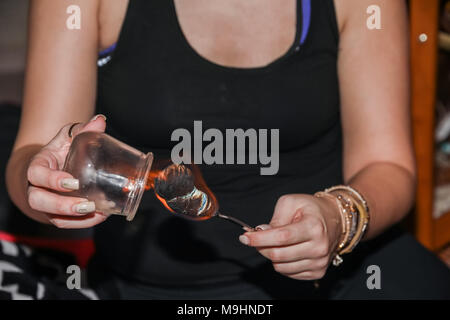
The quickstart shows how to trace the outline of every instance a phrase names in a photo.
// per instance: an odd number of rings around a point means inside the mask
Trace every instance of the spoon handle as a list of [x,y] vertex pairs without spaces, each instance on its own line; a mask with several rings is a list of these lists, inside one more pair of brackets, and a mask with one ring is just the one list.
[[223,219],[225,219],[239,225],[246,231],[257,231],[256,229],[252,227],[238,219],[230,216],[224,215],[219,212],[215,215]]

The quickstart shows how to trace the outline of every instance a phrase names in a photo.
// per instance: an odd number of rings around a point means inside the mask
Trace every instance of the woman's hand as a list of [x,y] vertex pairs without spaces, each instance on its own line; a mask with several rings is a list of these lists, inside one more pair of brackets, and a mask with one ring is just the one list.
[[[63,166],[73,138],[78,134],[85,131],[93,131],[104,132],[106,126],[105,117],[100,114],[85,124],[69,124],[63,127],[55,137],[34,156],[31,160],[27,170],[27,177],[29,184],[27,191],[29,206],[40,214],[39,221],[46,221],[60,228],[86,228],[91,227],[106,220],[107,216],[105,214],[95,211],[95,203],[86,199],[73,197],[63,196],[51,191],[68,192],[79,189],[79,181],[66,172],[62,171]],[[69,129],[71,131],[72,139],[69,135]]]
[[304,280],[313,280],[322,278],[325,274],[340,239],[342,230],[342,224],[338,206],[332,199],[316,197],[304,194],[293,194],[280,197],[276,204],[273,217],[269,225],[259,226],[262,230],[254,232],[247,232],[239,237],[242,243],[256,248],[262,255],[271,260],[274,268],[278,272],[293,279]]

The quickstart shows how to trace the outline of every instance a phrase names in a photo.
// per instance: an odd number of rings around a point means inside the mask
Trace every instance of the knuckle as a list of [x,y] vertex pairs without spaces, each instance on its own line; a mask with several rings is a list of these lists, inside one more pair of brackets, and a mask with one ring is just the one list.
[[276,206],[285,207],[287,207],[291,205],[293,201],[293,196],[289,194],[285,194],[285,195],[280,196],[278,200],[277,201]]
[[49,174],[47,177],[47,184],[50,188],[54,189],[58,189],[58,185],[59,177],[57,174]]
[[30,207],[34,210],[38,210],[39,209],[40,197],[40,193],[37,189],[33,188],[29,188],[28,197],[28,203]]
[[279,226],[283,225],[282,224],[282,223],[281,219],[280,219],[276,217],[272,217],[271,222],[270,220],[270,225],[274,227]]
[[59,224],[59,220],[51,217],[51,215],[48,220],[51,224],[57,227],[60,227],[58,226]]
[[107,219],[105,218],[101,218],[101,219],[94,221],[88,222],[81,227],[80,225],[80,228],[88,228],[93,227],[104,222]]
[[26,193],[27,191],[27,200],[29,199],[30,193],[36,189],[37,188],[31,185],[30,184],[27,188]]
[[279,243],[284,243],[289,242],[292,238],[292,231],[286,228],[284,228],[277,231],[277,233],[276,238]]
[[327,268],[328,266],[328,262],[329,262],[327,258],[322,258],[317,261],[317,267],[320,269]]
[[27,169],[27,180],[31,183],[33,184],[34,179],[35,175],[35,167],[34,165],[30,165]]
[[68,228],[67,223],[67,222],[61,219],[51,218],[50,221],[53,225],[57,227],[57,228],[64,229]]
[[322,250],[323,250],[322,253],[322,257],[324,257],[328,256],[328,255],[330,252],[330,246],[328,242],[324,242]]
[[318,221],[313,221],[315,222],[311,222],[310,231],[311,236],[314,238],[319,238],[324,235],[325,231],[324,226]]
[[99,222],[97,223],[101,223],[107,220],[109,216],[110,215],[105,214],[101,214],[100,212],[101,217]]
[[47,174],[49,175],[46,175],[46,180],[45,178],[46,184],[46,186],[50,188],[54,188],[55,186],[54,179],[55,181],[55,176],[51,174]]
[[283,255],[280,249],[273,249],[268,252],[268,256],[271,261],[276,262],[281,261],[283,259]]
[[320,243],[322,244],[318,244],[315,248],[315,255],[318,257],[323,257],[327,255],[329,250],[329,247],[327,243]]
[[68,213],[67,206],[68,205],[65,205],[63,200],[62,199],[58,199],[56,200],[55,200],[53,205],[54,205],[55,210],[57,214],[60,213]]
[[65,125],[60,129],[55,137],[56,138],[64,138],[68,137],[70,127],[74,124],[73,123],[69,123]]
[[312,276],[311,272],[302,272],[302,273],[295,275],[291,276],[291,278],[298,280],[312,280]]
[[279,273],[281,273],[285,272],[284,267],[282,264],[278,263],[274,263],[272,264],[275,271]]
[[313,272],[312,276],[312,280],[316,280],[320,279],[324,277],[326,272],[326,269],[320,269],[320,270]]

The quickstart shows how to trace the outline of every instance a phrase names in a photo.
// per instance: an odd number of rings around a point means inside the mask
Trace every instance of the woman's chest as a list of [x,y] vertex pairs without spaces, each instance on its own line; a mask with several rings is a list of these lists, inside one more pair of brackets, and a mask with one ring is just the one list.
[[[286,53],[294,41],[297,29],[298,7],[299,0],[285,0],[281,1],[267,0],[230,0],[226,1],[218,0],[162,0],[168,2],[167,8],[173,9],[178,23],[185,39],[189,44],[199,55],[212,62],[223,66],[247,68],[264,66]],[[129,3],[137,0],[118,0],[113,7],[108,2],[102,1],[99,16],[99,43],[100,51],[109,47],[117,42]],[[149,12],[148,20],[152,19],[153,12]]]

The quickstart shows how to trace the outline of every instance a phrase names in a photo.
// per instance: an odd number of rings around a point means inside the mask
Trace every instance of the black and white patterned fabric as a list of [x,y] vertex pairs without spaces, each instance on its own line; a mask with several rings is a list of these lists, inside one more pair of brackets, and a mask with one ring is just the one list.
[[52,250],[44,249],[34,249],[30,247],[12,242],[0,240],[0,300],[57,300],[61,299],[68,300],[81,300],[98,299],[97,295],[91,290],[82,287],[79,289],[75,288],[69,289],[68,281],[70,282],[69,278],[73,275],[70,271],[77,267],[74,258],[70,255]]

